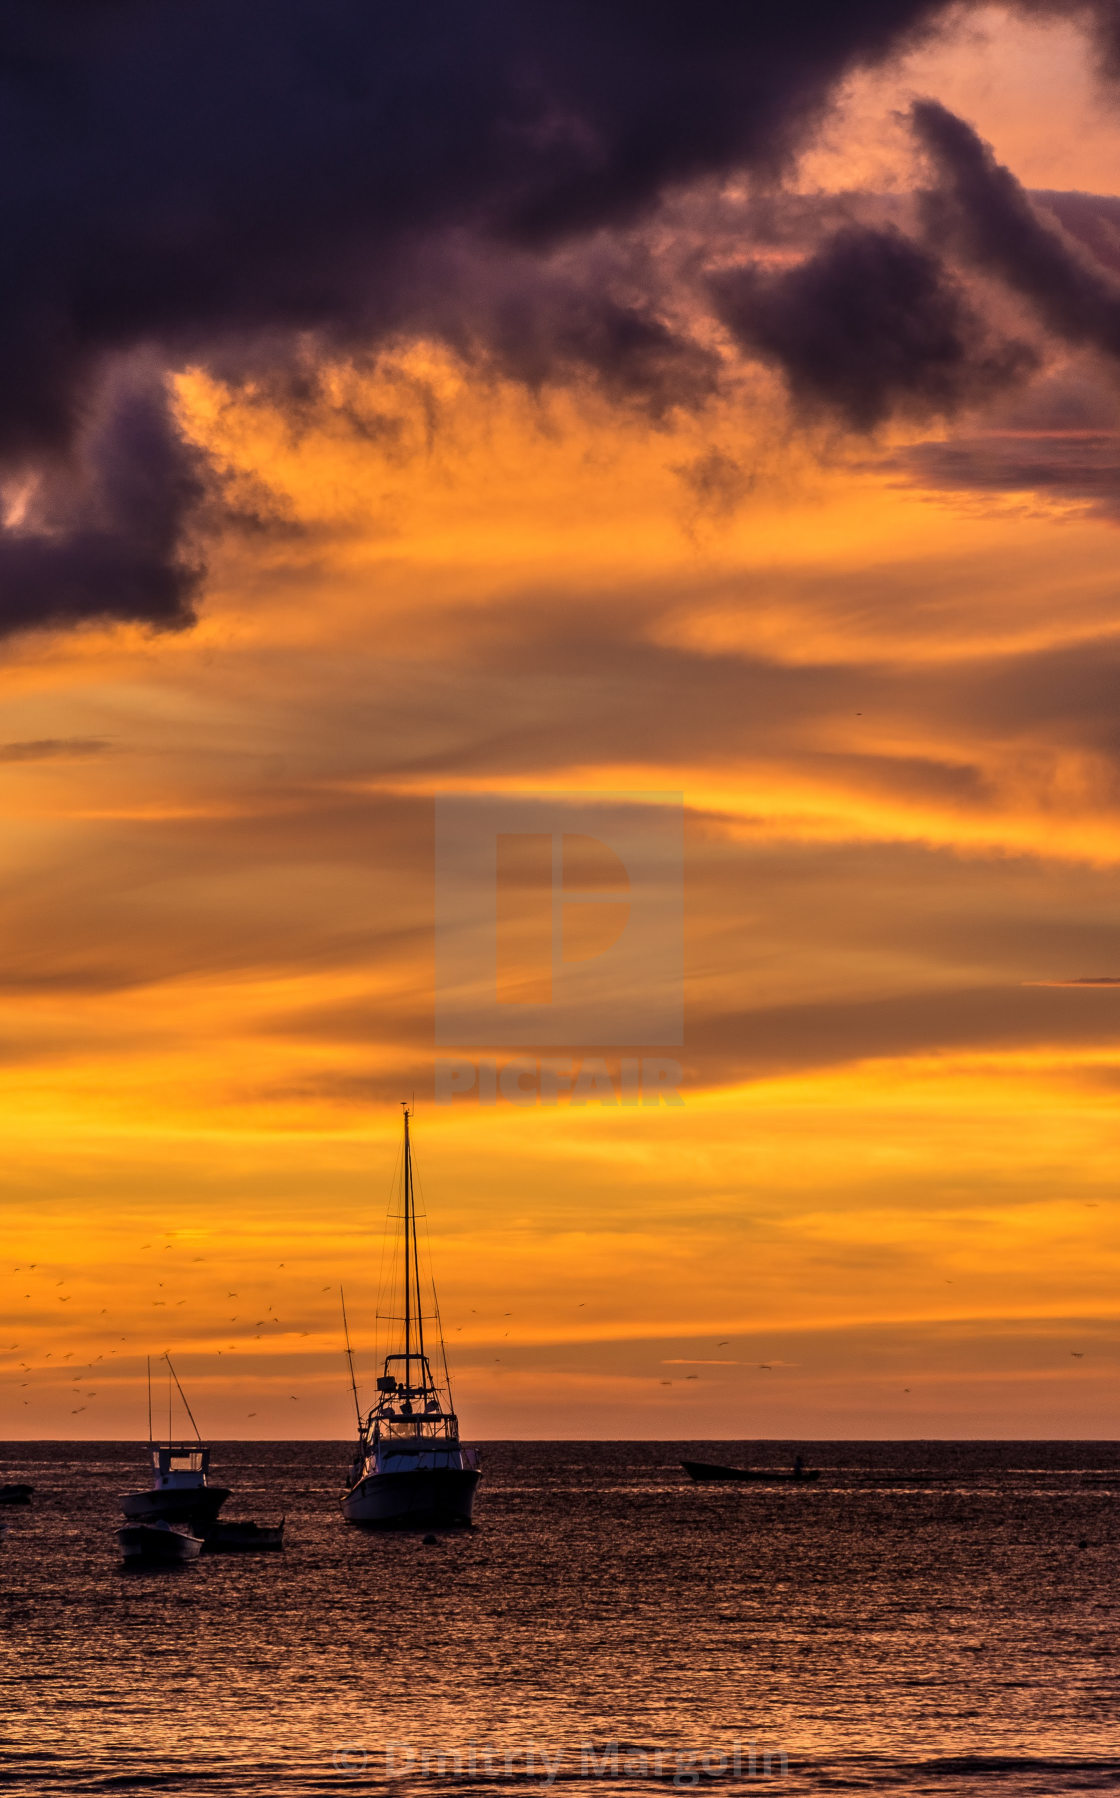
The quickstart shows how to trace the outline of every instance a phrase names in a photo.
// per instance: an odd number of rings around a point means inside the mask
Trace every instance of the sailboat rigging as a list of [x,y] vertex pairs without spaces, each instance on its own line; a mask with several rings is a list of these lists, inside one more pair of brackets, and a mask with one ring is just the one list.
[[[382,1375],[376,1381],[377,1399],[364,1417],[358,1397],[344,1300],[343,1317],[348,1361],[358,1418],[358,1442],[342,1502],[343,1514],[354,1523],[401,1527],[469,1525],[480,1475],[477,1451],[460,1444],[437,1301],[426,1320],[423,1304],[410,1126],[412,1111],[407,1103],[402,1106],[404,1135],[401,1183],[403,1235],[403,1310],[391,1319],[402,1326],[398,1346],[385,1356]],[[434,1323],[438,1332],[442,1380],[433,1375],[425,1339],[424,1322]]]

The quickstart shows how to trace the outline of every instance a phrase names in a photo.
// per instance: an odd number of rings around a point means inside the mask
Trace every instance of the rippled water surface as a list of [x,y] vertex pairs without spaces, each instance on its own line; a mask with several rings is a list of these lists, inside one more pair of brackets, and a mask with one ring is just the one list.
[[117,1493],[137,1483],[142,1453],[129,1444],[9,1446],[0,1477],[36,1483],[33,1509],[0,1511],[11,1529],[0,1547],[0,1780],[10,1792],[214,1794],[214,1798],[276,1798],[392,1786],[396,1792],[513,1791],[543,1779],[545,1755],[560,1793],[607,1787],[620,1794],[691,1782],[789,1794],[843,1791],[1039,1795],[1120,1789],[1120,1593],[1116,1519],[1120,1493],[1120,1446],[1083,1444],[798,1444],[825,1475],[816,1488],[694,1487],[684,1479],[680,1456],[788,1465],[793,1448],[736,1444],[489,1444],[474,1529],[426,1545],[418,1535],[367,1535],[344,1524],[336,1500],[347,1444],[216,1444],[214,1477],[235,1489],[226,1515],[288,1520],[284,1555],[206,1558],[184,1569],[126,1573],[116,1556]]

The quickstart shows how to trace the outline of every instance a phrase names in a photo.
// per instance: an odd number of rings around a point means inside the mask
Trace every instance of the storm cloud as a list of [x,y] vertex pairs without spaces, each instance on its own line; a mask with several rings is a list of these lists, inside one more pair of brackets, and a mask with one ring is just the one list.
[[[776,177],[846,76],[901,51],[946,15],[944,0],[856,0],[842,8],[815,0],[699,0],[685,9],[671,0],[483,0],[468,9],[447,0],[388,10],[352,0],[275,0],[265,13],[247,0],[106,0],[86,6],[46,0],[0,13],[0,222],[6,261],[0,301],[0,469],[10,482],[51,489],[37,515],[18,508],[0,543],[0,632],[103,616],[143,620],[164,628],[189,622],[202,575],[194,537],[214,480],[178,441],[172,407],[153,380],[126,420],[116,386],[138,358],[169,373],[200,365],[235,383],[305,369],[307,355],[345,354],[428,333],[526,383],[576,375],[657,410],[703,400],[717,378],[711,350],[665,314],[654,277],[614,265],[601,246],[637,227],[674,190],[738,171]],[[798,392],[812,390],[863,429],[894,403],[937,409],[1016,368],[1017,346],[990,353],[950,277],[900,241],[843,238],[801,273],[802,338],[778,345],[762,288],[736,312],[742,337],[783,358]],[[867,321],[852,320],[846,366],[831,374],[806,320],[813,287],[842,280],[858,257],[876,259]],[[884,375],[866,360],[872,330],[893,322]],[[909,290],[917,311],[905,328],[890,309]],[[1074,15],[1107,20],[1107,10],[1070,3]],[[562,258],[575,243],[589,250],[577,269]]]
[[949,270],[936,257],[893,228],[849,227],[833,235],[817,252],[797,267],[769,277],[749,268],[718,281],[716,292],[722,316],[741,345],[780,365],[794,397],[803,407],[832,409],[855,430],[869,431],[898,411],[919,415],[950,414],[967,402],[977,402],[1022,377],[1036,362],[1030,347],[1021,343],[996,344]]
[[1054,222],[1045,220],[1021,185],[971,127],[935,101],[919,101],[911,111],[915,132],[933,164],[939,181],[923,198],[930,234],[955,243],[971,262],[996,275],[1029,300],[1051,333],[1071,344],[1089,344],[1111,358],[1120,357],[1120,283]]

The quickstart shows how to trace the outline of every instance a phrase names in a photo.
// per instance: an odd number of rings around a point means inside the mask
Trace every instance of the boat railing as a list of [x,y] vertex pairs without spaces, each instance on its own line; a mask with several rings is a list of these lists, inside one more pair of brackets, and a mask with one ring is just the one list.
[[454,1440],[457,1436],[457,1420],[452,1414],[444,1413],[437,1416],[427,1416],[419,1415],[404,1419],[381,1417],[377,1419],[379,1440],[397,1443],[427,1443]]

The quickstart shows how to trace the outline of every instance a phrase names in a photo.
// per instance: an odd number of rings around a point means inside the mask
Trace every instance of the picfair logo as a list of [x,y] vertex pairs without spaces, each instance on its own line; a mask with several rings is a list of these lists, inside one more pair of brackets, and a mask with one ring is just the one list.
[[436,1041],[438,1046],[667,1046],[681,1044],[683,1031],[683,802],[681,796],[658,793],[440,795],[436,803]]

